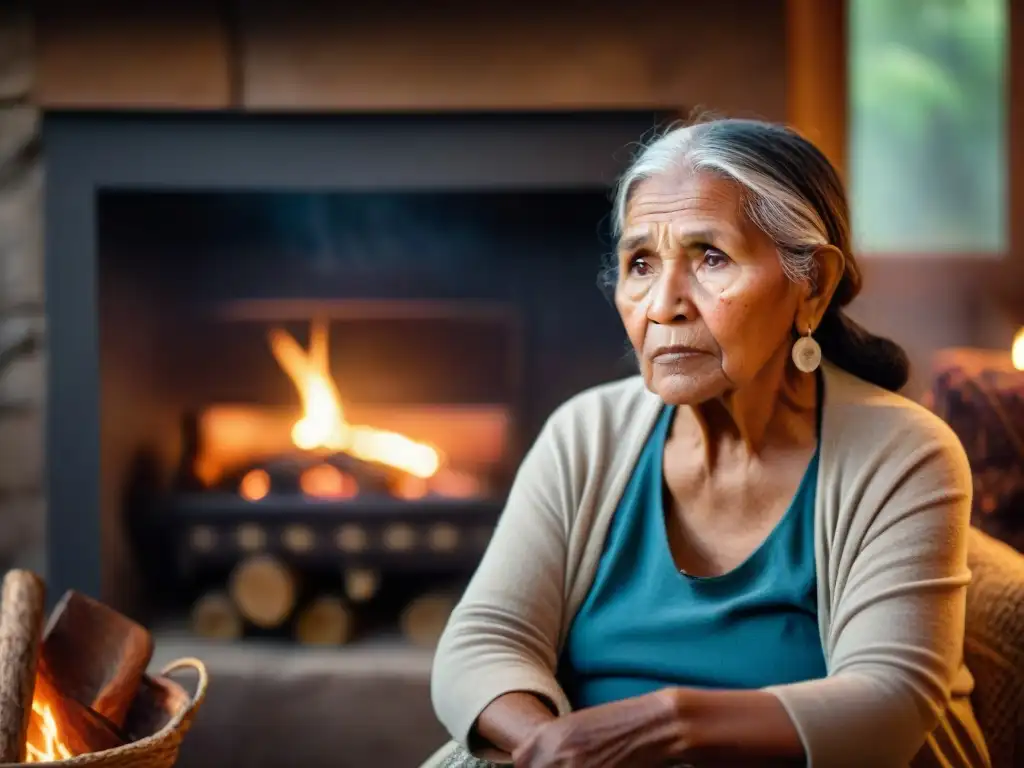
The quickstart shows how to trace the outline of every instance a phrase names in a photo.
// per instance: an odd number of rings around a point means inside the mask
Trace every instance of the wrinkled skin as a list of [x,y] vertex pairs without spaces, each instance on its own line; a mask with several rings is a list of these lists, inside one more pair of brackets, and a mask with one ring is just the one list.
[[[742,189],[735,183],[715,176],[682,171],[675,175],[651,177],[637,185],[629,204],[618,251],[619,278],[614,299],[648,387],[669,404],[697,405],[752,385],[764,371],[788,357],[795,329],[804,334],[819,321],[831,291],[814,291],[810,281],[793,281],[785,274],[773,242],[744,215]],[[832,258],[818,259],[826,285],[834,281],[841,256],[826,247],[821,251]],[[675,353],[659,354],[665,347],[676,347]]]
[[682,737],[672,695],[659,692],[653,694],[582,710],[554,720],[538,729],[513,755],[515,768],[583,768],[654,767],[668,764],[663,756],[674,752]]

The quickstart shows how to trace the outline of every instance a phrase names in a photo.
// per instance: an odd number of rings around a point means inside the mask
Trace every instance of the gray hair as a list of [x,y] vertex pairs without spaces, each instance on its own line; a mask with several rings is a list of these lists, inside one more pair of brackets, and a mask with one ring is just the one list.
[[742,186],[746,193],[745,210],[747,217],[776,244],[784,272],[791,280],[814,279],[814,251],[829,242],[825,224],[810,201],[782,179],[766,157],[757,151],[757,147],[741,141],[736,133],[725,128],[744,124],[749,121],[714,121],[675,128],[661,135],[643,148],[618,183],[613,211],[615,235],[621,235],[631,194],[639,183],[646,179],[687,169],[697,173],[706,172],[730,179]]
[[[844,258],[841,277],[815,335],[826,358],[855,375],[892,391],[902,388],[909,376],[909,365],[905,352],[896,343],[868,332],[841,311],[861,290],[861,274],[852,250],[847,199],[843,185],[834,167],[815,145],[787,127],[761,121],[726,119],[673,128],[642,147],[618,184],[614,200],[613,223],[616,236],[621,236],[630,199],[638,184],[647,179],[686,170],[714,174],[738,183],[744,191],[744,211],[749,220],[773,241],[785,274],[793,280],[816,281],[816,251],[826,245],[835,247]],[[613,284],[617,266],[602,280],[607,289]]]

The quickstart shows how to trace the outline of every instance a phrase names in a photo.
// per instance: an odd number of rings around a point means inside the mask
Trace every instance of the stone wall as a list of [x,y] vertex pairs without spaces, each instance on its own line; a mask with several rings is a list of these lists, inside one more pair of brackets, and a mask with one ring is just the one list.
[[42,214],[43,170],[41,157],[39,112],[30,101],[33,72],[33,32],[28,0],[0,2],[0,571],[15,565],[41,570],[44,566],[45,514],[46,508],[43,487],[43,452],[45,389]]

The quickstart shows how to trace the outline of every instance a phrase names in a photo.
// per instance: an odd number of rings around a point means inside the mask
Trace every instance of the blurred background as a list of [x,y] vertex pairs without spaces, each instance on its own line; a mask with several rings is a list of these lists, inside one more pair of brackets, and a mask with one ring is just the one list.
[[491,534],[516,465],[552,409],[580,389],[630,373],[619,321],[596,283],[601,260],[609,251],[609,188],[637,142],[675,120],[705,113],[788,122],[818,143],[846,178],[866,289],[850,309],[865,325],[906,345],[915,370],[905,393],[940,411],[969,447],[979,489],[978,525],[1022,546],[1024,388],[1010,352],[1024,313],[1024,5],[1010,0],[719,0],[426,5],[392,0],[363,5],[292,0],[184,0],[163,4],[8,0],[0,6],[0,564],[45,572],[52,597],[77,588],[144,622],[157,637],[157,661],[192,654],[208,661],[215,686],[183,753],[183,766],[415,766],[445,738],[429,707],[431,645]]

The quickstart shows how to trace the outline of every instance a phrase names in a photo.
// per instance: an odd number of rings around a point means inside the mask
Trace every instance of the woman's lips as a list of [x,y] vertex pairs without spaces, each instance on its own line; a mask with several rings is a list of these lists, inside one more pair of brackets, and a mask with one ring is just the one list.
[[666,365],[680,363],[694,358],[704,353],[693,348],[675,345],[675,346],[660,347],[656,349],[651,357],[651,362],[655,364]]

